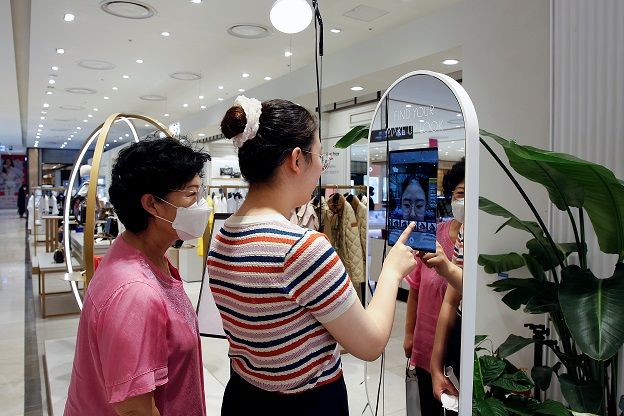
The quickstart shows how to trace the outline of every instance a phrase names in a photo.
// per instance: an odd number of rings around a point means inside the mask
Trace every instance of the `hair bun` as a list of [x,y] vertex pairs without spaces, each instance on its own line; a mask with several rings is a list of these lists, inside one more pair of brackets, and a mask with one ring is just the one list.
[[240,134],[244,131],[247,121],[245,113],[241,106],[236,105],[228,109],[221,122],[221,130],[226,138],[230,139]]

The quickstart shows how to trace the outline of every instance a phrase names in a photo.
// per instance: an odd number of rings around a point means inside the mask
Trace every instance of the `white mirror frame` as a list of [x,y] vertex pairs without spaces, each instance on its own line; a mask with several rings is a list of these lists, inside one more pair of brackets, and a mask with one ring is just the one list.
[[[434,77],[443,82],[452,92],[458,101],[464,118],[466,163],[465,172],[465,218],[464,241],[463,296],[462,305],[461,362],[459,416],[472,416],[472,403],[474,351],[476,304],[476,289],[478,246],[478,223],[479,173],[479,129],[477,116],[473,103],[465,90],[458,82],[446,75],[426,70],[418,70],[406,74],[397,79],[384,93],[376,106],[371,123],[368,140],[369,146],[372,129],[372,122],[389,92],[398,84],[407,78],[417,75],[425,75]],[[370,170],[370,156],[367,163]],[[369,243],[367,250],[371,248]]]

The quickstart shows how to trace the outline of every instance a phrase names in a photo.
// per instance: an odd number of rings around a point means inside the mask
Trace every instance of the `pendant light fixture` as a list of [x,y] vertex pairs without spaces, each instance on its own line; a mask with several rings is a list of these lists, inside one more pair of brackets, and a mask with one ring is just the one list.
[[277,0],[273,5],[270,12],[270,19],[273,26],[280,32],[291,34],[300,32],[307,28],[311,21],[313,16],[312,9],[306,0]]

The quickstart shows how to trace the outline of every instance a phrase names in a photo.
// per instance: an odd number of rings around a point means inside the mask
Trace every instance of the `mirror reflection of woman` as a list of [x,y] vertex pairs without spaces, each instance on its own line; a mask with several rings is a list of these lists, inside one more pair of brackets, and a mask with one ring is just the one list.
[[[432,374],[430,365],[437,321],[440,310],[448,285],[447,280],[437,272],[431,259],[441,257],[449,261],[452,257],[455,244],[461,224],[457,218],[438,224],[437,235],[437,253],[428,253],[421,257],[415,270],[407,276],[406,280],[410,286],[406,315],[404,345],[404,352],[409,361],[408,377],[417,376],[420,398],[420,408],[423,415],[434,415],[441,414],[442,410],[441,406],[432,393]],[[464,198],[464,163],[463,159],[453,166],[443,179],[443,187],[445,196],[450,197],[453,205]]]
[[427,207],[427,194],[424,189],[427,189],[427,184],[422,182],[420,178],[412,176],[404,180],[401,188],[400,207],[402,218],[409,221],[424,221]]

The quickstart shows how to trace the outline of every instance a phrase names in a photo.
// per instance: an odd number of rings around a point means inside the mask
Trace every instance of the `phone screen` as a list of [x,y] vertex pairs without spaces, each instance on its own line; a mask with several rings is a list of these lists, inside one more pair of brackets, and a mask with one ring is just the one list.
[[389,151],[389,195],[387,219],[388,239],[388,245],[394,245],[403,231],[412,220],[416,223],[416,227],[407,240],[406,244],[416,250],[435,253],[436,247],[437,215],[437,190],[438,148],[425,148],[421,149]]

